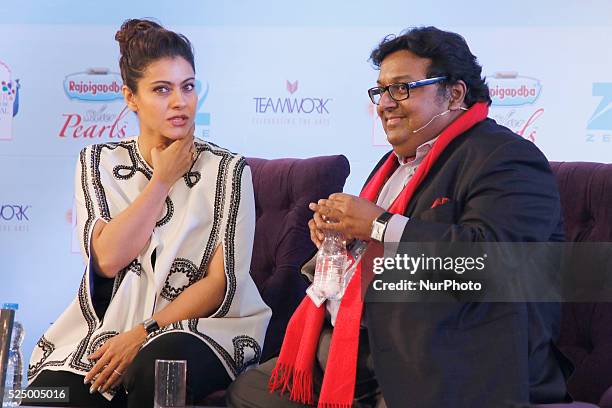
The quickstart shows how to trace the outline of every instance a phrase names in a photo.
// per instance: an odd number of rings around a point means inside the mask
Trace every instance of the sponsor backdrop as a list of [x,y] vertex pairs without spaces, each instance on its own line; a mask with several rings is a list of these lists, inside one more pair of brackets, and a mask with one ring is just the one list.
[[351,162],[351,174],[345,190],[356,194],[372,166],[389,147],[365,90],[375,84],[377,74],[368,61],[370,51],[384,36],[410,26],[431,24],[463,34],[482,64],[492,92],[491,117],[538,145],[551,160],[610,161],[612,150],[612,56],[607,39],[612,38],[612,3],[592,1],[587,6],[577,1],[510,2],[494,5],[484,1],[411,4],[404,1],[314,1],[288,5],[282,1],[247,2],[179,1],[120,2],[116,0],[95,3],[70,1],[39,2],[27,0],[0,4],[0,302],[18,302],[27,333],[24,349],[26,359],[39,336],[70,302],[76,292],[83,266],[74,233],[73,174],[79,150],[90,143],[117,141],[137,133],[137,120],[122,101],[115,32],[125,18],[151,16],[191,39],[195,49],[198,84],[197,135],[245,155],[268,158],[345,154]]

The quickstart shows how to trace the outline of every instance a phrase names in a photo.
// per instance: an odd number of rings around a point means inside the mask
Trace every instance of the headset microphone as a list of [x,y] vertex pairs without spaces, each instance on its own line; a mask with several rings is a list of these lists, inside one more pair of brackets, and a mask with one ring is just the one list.
[[469,109],[462,107],[458,108],[460,109],[448,109],[445,111],[435,115],[424,125],[421,127],[411,132],[414,134],[422,130],[428,126],[437,118],[445,115],[452,111],[461,110],[466,111]]

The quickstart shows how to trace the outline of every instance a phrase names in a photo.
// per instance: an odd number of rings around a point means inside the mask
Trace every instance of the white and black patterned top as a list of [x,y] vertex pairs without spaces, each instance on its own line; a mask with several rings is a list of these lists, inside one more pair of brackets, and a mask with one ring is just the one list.
[[[136,259],[115,277],[112,296],[103,320],[98,320],[92,303],[93,283],[90,253],[92,228],[98,220],[109,221],[127,208],[144,189],[153,174],[138,150],[137,137],[120,142],[93,145],[81,150],[75,178],[75,197],[77,205],[77,223],[83,257],[87,265],[76,298],[39,341],[32,355],[28,372],[31,383],[42,370],[67,371],[83,375],[93,367],[86,357],[114,335],[129,330],[167,305],[187,287],[203,277],[208,263],[217,246],[222,244],[227,285],[224,299],[220,307],[209,317],[178,322],[150,335],[145,346],[158,336],[171,332],[185,332],[202,339],[217,355],[233,379],[247,367],[258,362],[271,311],[261,298],[249,272],[255,223],[255,209],[251,174],[244,158],[212,144],[196,139],[197,158],[191,170],[175,183],[166,199],[164,209],[148,243]],[[151,260],[155,252],[154,268]]]

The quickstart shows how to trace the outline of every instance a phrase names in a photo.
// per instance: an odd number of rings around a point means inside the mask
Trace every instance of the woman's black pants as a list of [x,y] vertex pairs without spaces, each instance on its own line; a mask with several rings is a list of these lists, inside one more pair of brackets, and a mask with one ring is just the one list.
[[[206,344],[192,335],[184,333],[168,333],[159,336],[140,351],[124,374],[123,385],[118,388],[115,396],[110,402],[99,393],[89,394],[90,385],[83,384],[84,376],[64,371],[43,370],[29,387],[69,387],[69,403],[57,403],[52,404],[59,406],[94,407],[152,407],[155,389],[155,359],[187,360],[187,405],[191,405],[202,399],[212,392],[226,388],[232,380],[218,358]],[[39,405],[32,402],[27,405]]]

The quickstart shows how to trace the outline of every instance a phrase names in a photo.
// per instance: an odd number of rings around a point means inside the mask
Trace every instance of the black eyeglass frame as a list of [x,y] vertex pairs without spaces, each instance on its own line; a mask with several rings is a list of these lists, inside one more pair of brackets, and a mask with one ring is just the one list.
[[[394,101],[398,102],[410,98],[410,89],[412,89],[420,87],[437,83],[447,79],[447,76],[440,76],[438,77],[428,78],[411,82],[393,83],[383,87],[379,86],[368,89],[368,95],[373,104],[378,105],[381,99],[385,92],[389,91],[389,95]],[[398,98],[393,95],[394,92],[391,91],[391,87],[397,87],[400,86],[405,86],[407,90],[406,97]],[[378,96],[378,101],[374,100]],[[378,91],[378,93],[374,92]]]

